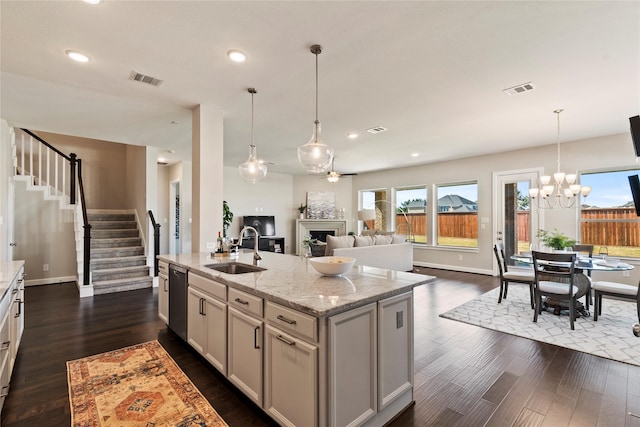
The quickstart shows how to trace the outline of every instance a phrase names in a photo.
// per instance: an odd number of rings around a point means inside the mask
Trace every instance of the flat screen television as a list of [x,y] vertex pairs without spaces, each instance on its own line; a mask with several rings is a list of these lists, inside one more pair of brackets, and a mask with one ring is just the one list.
[[633,144],[635,149],[636,157],[640,157],[640,116],[629,117],[630,125],[630,130]]
[[[266,236],[275,236],[275,216],[243,216],[243,226],[250,226],[256,229],[261,237]],[[247,238],[251,234],[247,232]]]
[[637,216],[640,216],[640,179],[638,175],[632,175],[628,176],[636,213]]

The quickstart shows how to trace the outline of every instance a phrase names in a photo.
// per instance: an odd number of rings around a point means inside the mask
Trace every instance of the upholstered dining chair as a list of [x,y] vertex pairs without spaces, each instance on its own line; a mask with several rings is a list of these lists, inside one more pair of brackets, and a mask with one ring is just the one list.
[[532,256],[533,260],[535,277],[534,292],[534,298],[535,304],[533,322],[537,322],[538,315],[542,312],[542,296],[546,296],[555,300],[565,301],[569,301],[569,317],[571,330],[574,330],[574,321],[576,317],[577,296],[578,288],[575,284],[575,267],[576,253],[553,253],[539,252],[533,251]]
[[614,282],[602,281],[593,281],[591,285],[594,292],[594,309],[593,320],[597,322],[599,314],[601,316],[602,308],[602,297],[605,295],[620,298],[632,300],[636,302],[638,318],[639,323],[640,321],[640,293],[637,286],[636,286]]
[[508,271],[508,266],[505,258],[504,245],[500,243],[494,244],[494,251],[498,264],[500,276],[500,289],[498,303],[507,298],[508,286],[510,282],[530,285],[529,286],[531,308],[534,309],[534,295],[533,288],[535,280],[533,271]]
[[[593,253],[594,245],[581,244],[577,244],[572,247],[572,251],[582,254],[586,254],[589,258],[593,258]],[[589,286],[585,295],[585,307],[588,312],[591,303],[592,297],[591,286]],[[586,270],[587,277],[591,283],[591,270]]]

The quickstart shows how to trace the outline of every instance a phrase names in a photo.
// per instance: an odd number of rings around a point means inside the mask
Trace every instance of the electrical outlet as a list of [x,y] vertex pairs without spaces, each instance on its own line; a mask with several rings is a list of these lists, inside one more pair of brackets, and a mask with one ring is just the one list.
[[623,277],[630,277],[630,271],[626,270],[627,271],[623,271]]
[[49,271],[49,264],[43,264],[43,271]]
[[458,258],[459,261],[462,261],[463,259],[463,255],[459,255]]

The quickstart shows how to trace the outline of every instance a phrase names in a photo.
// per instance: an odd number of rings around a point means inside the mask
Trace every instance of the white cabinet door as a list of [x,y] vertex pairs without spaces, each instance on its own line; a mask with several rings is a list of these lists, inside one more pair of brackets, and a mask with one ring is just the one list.
[[265,411],[282,424],[289,426],[306,426],[313,427],[318,425],[318,387],[317,380],[318,348],[291,336],[269,325],[265,325]]
[[204,304],[205,342],[205,350],[203,354],[208,361],[222,373],[226,375],[227,345],[227,305],[213,298],[206,296]]
[[168,277],[161,274],[157,277],[159,278],[158,295],[158,313],[159,317],[165,324],[169,324],[169,314],[168,281]]
[[378,303],[378,411],[382,411],[388,405],[413,387],[413,297],[413,293],[409,292],[383,300]]
[[205,349],[205,321],[203,313],[203,308],[205,299],[205,295],[192,287],[188,287],[187,306],[187,339],[189,344],[200,353],[204,355]]
[[247,315],[231,307],[228,307],[228,379],[256,403],[262,407],[262,388],[263,382],[262,361],[262,321]]
[[329,423],[331,427],[359,426],[376,415],[377,407],[377,363],[376,302],[329,318],[328,357],[329,367]]
[[10,326],[11,339],[10,360],[10,369],[12,370],[16,359],[19,346],[24,329],[24,279],[23,281],[24,270],[21,269],[12,285],[12,291],[13,301],[11,309]]

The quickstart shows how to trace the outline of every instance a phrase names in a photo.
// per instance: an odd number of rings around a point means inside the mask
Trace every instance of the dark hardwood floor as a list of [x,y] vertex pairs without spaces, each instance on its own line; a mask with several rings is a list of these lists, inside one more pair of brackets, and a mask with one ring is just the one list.
[[[395,427],[414,426],[639,426],[640,420],[627,412],[640,414],[640,368],[561,348],[441,318],[439,314],[498,286],[498,279],[487,276],[421,268],[422,272],[439,277],[435,283],[415,288],[415,403],[390,424]],[[65,361],[155,339],[161,343],[230,426],[271,426],[276,425],[157,319],[156,292],[147,289],[80,299],[73,283],[26,288],[26,326],[11,382],[11,387],[2,412],[1,424],[5,427],[30,426],[69,426],[70,418]]]

